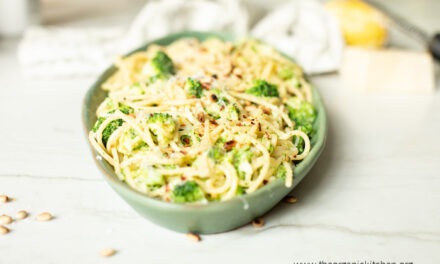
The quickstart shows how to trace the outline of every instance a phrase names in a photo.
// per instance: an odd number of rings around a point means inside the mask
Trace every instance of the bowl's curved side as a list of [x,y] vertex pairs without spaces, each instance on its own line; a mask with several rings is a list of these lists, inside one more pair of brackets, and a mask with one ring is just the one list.
[[[113,168],[104,160],[96,158],[97,152],[90,146],[97,166],[102,172],[106,180],[113,189],[142,216],[157,224],[179,232],[217,233],[231,230],[246,224],[267,212],[295,187],[305,176],[317,160],[323,149],[325,144],[327,128],[327,120],[323,103],[317,90],[313,87],[313,101],[318,113],[315,125],[317,132],[312,141],[313,147],[309,155],[295,167],[293,185],[289,188],[285,187],[284,183],[281,179],[274,181],[252,193],[226,201],[203,204],[179,204],[169,203],[151,198],[133,189],[125,183],[121,182],[115,174]],[[96,121],[95,111],[99,105],[108,94],[100,88],[102,83],[113,74],[116,69],[112,66],[103,73],[86,94],[83,106],[83,120],[86,136]],[[233,35],[222,33],[185,32],[176,34],[154,41],[135,50],[129,54],[145,49],[152,44],[167,45],[180,38],[187,37],[192,37],[202,40],[213,36],[226,40],[234,40]]]

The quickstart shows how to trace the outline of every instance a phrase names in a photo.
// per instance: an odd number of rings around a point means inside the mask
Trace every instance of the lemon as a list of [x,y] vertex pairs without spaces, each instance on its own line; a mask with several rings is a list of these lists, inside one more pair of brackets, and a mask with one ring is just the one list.
[[331,0],[326,4],[326,8],[338,19],[344,37],[348,46],[357,46],[375,48],[379,48],[385,45],[387,40],[387,30],[384,16],[377,10],[365,3],[359,0]]

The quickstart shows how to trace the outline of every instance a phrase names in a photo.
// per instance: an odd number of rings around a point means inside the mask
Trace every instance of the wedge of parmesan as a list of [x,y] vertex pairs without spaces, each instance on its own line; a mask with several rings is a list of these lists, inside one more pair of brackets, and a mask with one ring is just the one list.
[[347,48],[345,52],[340,71],[341,81],[345,87],[370,92],[370,91],[385,92],[414,92],[418,93],[431,92],[435,90],[435,82],[433,61],[429,53],[388,49],[386,50],[377,50],[357,48]]

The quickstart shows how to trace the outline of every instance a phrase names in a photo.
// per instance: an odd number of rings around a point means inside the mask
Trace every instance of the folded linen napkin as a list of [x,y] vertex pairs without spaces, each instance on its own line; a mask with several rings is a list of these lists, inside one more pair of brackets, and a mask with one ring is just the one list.
[[95,76],[111,63],[116,56],[127,52],[146,42],[171,33],[185,30],[202,31],[225,31],[241,35],[250,34],[270,43],[282,51],[296,59],[305,69],[309,73],[317,73],[337,70],[341,58],[342,38],[334,21],[326,12],[321,4],[313,0],[293,0],[273,10],[268,10],[268,14],[250,31],[250,22],[256,19],[250,16],[254,11],[249,3],[241,0],[154,0],[148,2],[134,20],[128,30],[118,27],[81,29],[36,27],[30,28],[26,31],[18,49],[18,57],[25,75],[33,77],[60,78],[69,78],[81,76]]
[[130,50],[135,48],[150,40],[161,37],[168,34],[186,30],[201,31],[222,31],[231,32],[237,35],[241,35],[246,34],[249,30],[249,13],[242,1],[232,0],[219,0],[215,1],[203,0],[163,0],[148,2],[145,6],[139,13],[131,25],[124,42],[126,50]]
[[339,27],[336,21],[323,7],[319,2],[310,0],[294,0],[286,3],[276,8],[260,21],[251,31],[252,35],[261,39],[277,48],[293,58],[310,74],[328,72],[337,70],[339,66],[342,54],[344,44]]

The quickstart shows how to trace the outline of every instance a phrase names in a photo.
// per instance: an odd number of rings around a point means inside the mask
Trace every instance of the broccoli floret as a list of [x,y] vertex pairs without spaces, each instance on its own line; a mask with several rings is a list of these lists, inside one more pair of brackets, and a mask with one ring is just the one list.
[[185,89],[190,96],[193,96],[200,99],[203,93],[203,88],[200,82],[197,80],[190,78],[188,78],[185,85]]
[[234,104],[230,104],[226,107],[225,112],[226,118],[230,120],[237,121],[239,120],[239,116],[240,112],[236,105]]
[[153,113],[151,114],[150,114],[147,120],[147,122],[151,124],[152,123],[161,123],[174,122],[174,121],[171,115],[167,113]]
[[289,118],[294,121],[297,126],[305,126],[307,125],[312,126],[316,118],[316,111],[314,107],[311,103],[304,101],[301,100],[297,98],[290,98],[286,103],[287,105]]
[[114,131],[115,131],[125,122],[121,119],[118,119],[111,121],[105,128],[102,133],[102,141],[105,146],[107,145],[108,140]]
[[119,139],[118,144],[118,151],[122,153],[129,154],[133,151],[137,151],[142,149],[143,148],[147,147],[147,145],[142,139],[138,133],[133,129],[129,129],[129,130],[123,132]]
[[[105,147],[108,141],[108,140],[113,132],[123,124],[125,122],[121,119],[118,119],[111,121],[104,129],[102,132],[102,141]],[[106,117],[99,117],[94,126],[92,129],[93,132],[97,132],[97,131],[101,125],[106,119]]]
[[149,77],[148,83],[152,83],[159,79],[165,79],[174,74],[175,72],[175,68],[171,59],[166,53],[162,51],[158,51],[154,56],[150,62],[146,64],[143,70],[143,73],[148,75]]
[[279,97],[277,86],[268,82],[264,80],[255,80],[252,87],[248,88],[245,92],[252,95],[263,97]]
[[127,115],[131,114],[135,111],[134,110],[132,107],[125,105],[121,103],[119,103],[119,110],[123,113]]
[[239,196],[244,195],[246,193],[243,187],[242,186],[238,186],[236,191],[236,195]]
[[252,160],[253,154],[249,147],[246,148],[238,149],[234,150],[232,158],[232,163],[234,166],[240,179],[244,179],[247,174],[252,173],[251,158]]
[[97,132],[97,131],[101,125],[105,120],[107,118],[103,117],[99,117],[94,125],[92,129],[93,132]]
[[275,172],[274,171],[274,176],[277,178],[285,179],[286,178],[287,172],[285,166],[282,164],[280,164],[277,168]]
[[148,187],[153,188],[157,188],[162,186],[166,183],[164,177],[153,168],[149,167],[150,168],[141,168],[136,171],[132,174],[135,179],[135,181]]
[[174,202],[179,203],[189,203],[198,201],[203,199],[205,195],[204,194],[204,193],[200,187],[196,182],[192,181],[187,181],[182,184],[175,186],[171,194],[171,198]]
[[118,108],[122,113],[126,114],[130,114],[134,112],[134,109],[122,103],[118,103],[113,100],[110,98],[106,98],[102,104],[103,105],[104,105],[103,111],[109,114],[114,113]]
[[157,142],[161,146],[165,146],[173,139],[175,131],[177,126],[176,122],[170,114],[164,113],[152,113],[147,119],[147,123],[150,127],[150,130],[154,136]]
[[219,146],[218,145],[214,145],[211,149],[209,149],[208,153],[208,157],[212,159],[215,163],[221,163],[221,162],[223,159],[225,154],[225,150]]
[[[287,106],[289,118],[295,122],[296,128],[306,133],[309,137],[313,136],[314,132],[313,123],[315,122],[317,114],[315,108],[311,103],[304,101],[300,100],[297,98],[292,98],[287,101]],[[302,153],[304,149],[304,140],[300,137],[294,136],[292,140],[298,149],[299,153]]]
[[168,76],[174,74],[175,69],[173,63],[171,59],[166,53],[162,51],[158,51],[153,58],[151,62],[153,67],[155,70],[157,75],[161,75]]
[[[104,130],[103,129],[102,136],[102,142],[106,145],[109,138],[114,131],[125,122],[121,119],[117,119],[110,122]],[[118,104],[118,109],[123,113],[128,115],[134,112],[134,109],[121,103]],[[102,124],[107,118],[108,117],[99,117],[94,125],[92,129],[93,132],[97,132],[97,131]],[[108,114],[114,113],[117,109],[113,109],[108,112]],[[106,103],[114,105],[113,101],[111,100]]]

